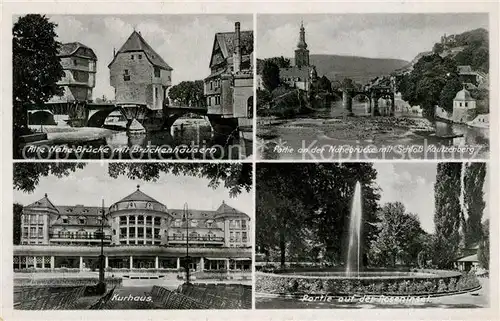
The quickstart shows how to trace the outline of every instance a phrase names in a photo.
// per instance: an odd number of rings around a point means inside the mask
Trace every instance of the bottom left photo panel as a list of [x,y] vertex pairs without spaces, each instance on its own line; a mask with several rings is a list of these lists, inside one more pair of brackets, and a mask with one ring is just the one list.
[[252,185],[252,163],[135,163],[16,162],[13,171],[13,261],[14,309],[23,310],[162,309],[252,309],[252,254],[254,214],[254,189]]

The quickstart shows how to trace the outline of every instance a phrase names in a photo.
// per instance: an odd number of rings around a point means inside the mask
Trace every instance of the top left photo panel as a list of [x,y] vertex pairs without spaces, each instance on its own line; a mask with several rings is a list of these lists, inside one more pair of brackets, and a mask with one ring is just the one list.
[[252,158],[253,132],[253,76],[254,54],[253,15],[204,15],[182,14],[160,15],[70,15],[29,14],[12,16],[13,159],[160,159],[243,160]]

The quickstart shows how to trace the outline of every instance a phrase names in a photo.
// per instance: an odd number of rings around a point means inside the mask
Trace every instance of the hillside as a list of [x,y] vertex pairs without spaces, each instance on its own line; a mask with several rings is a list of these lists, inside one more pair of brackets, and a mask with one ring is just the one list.
[[[312,54],[310,57],[310,64],[316,66],[317,71],[320,76],[325,75],[331,80],[337,80],[341,81],[344,78],[350,78],[359,83],[365,84],[371,79],[378,76],[388,75],[392,72],[404,66],[408,65],[408,61],[396,59],[374,58],[370,58],[354,56],[328,55],[322,55]],[[292,65],[294,60],[292,57],[291,59]]]
[[420,58],[436,53],[443,57],[451,58],[458,65],[470,65],[472,69],[488,73],[489,71],[489,35],[488,31],[482,28],[467,31],[460,34],[450,35],[446,37],[442,37],[440,42],[435,43],[431,51],[422,52],[417,55],[410,63],[395,72],[399,74],[411,71]]

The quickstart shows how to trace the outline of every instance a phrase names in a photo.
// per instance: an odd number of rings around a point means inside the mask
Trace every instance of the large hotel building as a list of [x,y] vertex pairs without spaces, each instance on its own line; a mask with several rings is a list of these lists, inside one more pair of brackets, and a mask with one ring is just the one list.
[[189,245],[190,268],[197,271],[218,270],[247,270],[251,268],[251,243],[250,220],[249,216],[222,202],[217,210],[170,209],[164,204],[147,195],[138,187],[134,192],[107,208],[79,205],[65,206],[53,205],[47,194],[41,199],[23,208],[21,223],[21,245],[14,245],[14,269],[78,269],[82,271],[95,270],[98,266],[98,257],[102,238],[104,242],[105,267],[112,270],[127,269],[179,269],[185,266],[186,250]]

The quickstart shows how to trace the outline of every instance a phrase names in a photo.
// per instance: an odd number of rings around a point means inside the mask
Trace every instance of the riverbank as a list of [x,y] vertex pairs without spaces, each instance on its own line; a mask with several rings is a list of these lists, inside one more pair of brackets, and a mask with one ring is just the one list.
[[108,129],[92,127],[72,127],[66,126],[46,125],[42,126],[36,125],[29,125],[30,129],[36,132],[42,132],[47,134],[48,141],[52,144],[63,144],[69,142],[80,143],[104,139],[110,137],[118,131]]

